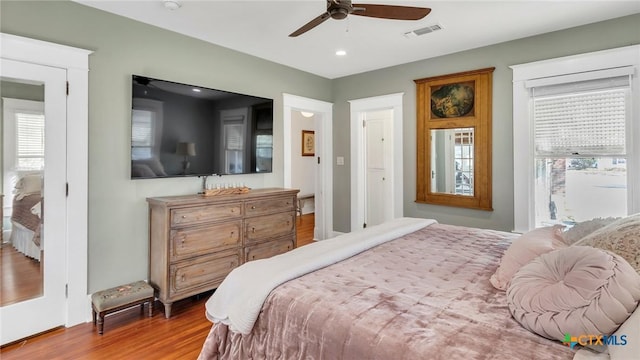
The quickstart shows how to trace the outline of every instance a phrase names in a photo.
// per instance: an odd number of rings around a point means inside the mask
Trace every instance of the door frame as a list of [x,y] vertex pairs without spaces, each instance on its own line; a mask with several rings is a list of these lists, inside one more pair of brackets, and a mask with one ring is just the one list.
[[292,179],[292,168],[291,163],[293,135],[291,130],[292,122],[291,112],[295,110],[300,111],[311,111],[318,115],[315,126],[315,133],[316,157],[321,160],[316,172],[316,188],[314,201],[315,209],[315,217],[314,240],[323,240],[333,237],[333,170],[332,166],[333,150],[332,130],[333,116],[333,104],[319,100],[283,93],[283,112],[284,176],[284,187],[291,187]]
[[394,218],[403,217],[403,157],[403,119],[402,104],[404,92],[397,93],[353,100],[350,100],[351,166],[351,231],[361,229],[365,221],[365,210],[364,206],[365,196],[365,178],[366,180],[364,157],[364,138],[365,134],[362,122],[362,114],[371,111],[389,109],[393,109],[393,116],[391,129],[393,142],[391,172],[391,186],[393,190],[391,194],[391,200]]
[[67,299],[65,305],[65,326],[68,327],[89,321],[91,315],[89,299],[87,295],[88,263],[88,101],[88,84],[89,56],[93,51],[17,36],[0,32],[0,41],[2,45],[1,58],[66,69],[68,88],[68,93],[66,97],[67,116],[66,181],[68,189],[66,212],[66,224],[67,232],[65,242],[67,293]]

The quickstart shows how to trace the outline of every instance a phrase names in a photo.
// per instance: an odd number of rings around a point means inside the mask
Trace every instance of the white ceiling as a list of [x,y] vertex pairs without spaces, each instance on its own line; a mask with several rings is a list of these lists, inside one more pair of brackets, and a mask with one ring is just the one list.
[[[176,0],[182,6],[174,11],[165,8],[163,0],[126,1],[110,0],[73,0],[79,3],[140,21],[331,79],[456,52],[618,17],[640,12],[640,0],[612,1],[573,0],[569,1],[530,1],[432,0],[426,1],[366,0],[353,2],[428,7],[433,10],[426,18],[416,21],[400,21],[351,16],[344,20],[328,20],[314,29],[296,38],[289,38],[289,34],[326,10],[326,0],[297,0],[283,1],[261,0],[209,1]],[[443,30],[412,38],[405,37],[404,33],[435,24],[441,25]],[[334,54],[339,49],[347,51],[347,56],[338,57]]]

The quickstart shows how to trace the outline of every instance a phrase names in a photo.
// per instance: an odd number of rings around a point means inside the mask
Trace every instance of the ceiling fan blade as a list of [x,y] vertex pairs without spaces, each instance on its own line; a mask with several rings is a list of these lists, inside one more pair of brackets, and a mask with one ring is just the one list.
[[354,11],[350,14],[354,15],[386,19],[407,20],[418,20],[423,18],[430,13],[431,9],[427,8],[403,6],[387,5],[361,4],[353,4]]
[[296,37],[310,30],[319,25],[331,17],[331,15],[327,12],[326,12],[315,18],[295,31],[288,36],[291,37]]

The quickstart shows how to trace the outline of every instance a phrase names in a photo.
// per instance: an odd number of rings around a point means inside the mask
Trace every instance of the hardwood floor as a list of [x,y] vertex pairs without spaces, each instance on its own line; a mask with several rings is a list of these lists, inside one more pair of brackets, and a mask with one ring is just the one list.
[[[25,359],[84,359],[165,359],[169,360],[196,359],[212,324],[205,318],[205,303],[211,293],[206,293],[199,296],[186,299],[174,303],[172,307],[172,315],[169,320],[164,317],[161,304],[156,301],[154,305],[154,316],[150,318],[146,316],[146,308],[142,313],[139,306],[105,317],[104,335],[99,335],[92,323],[83,324],[68,328],[60,328],[0,348],[0,356],[2,360]],[[314,214],[309,214],[297,218],[297,246],[303,246],[313,242]]]
[[40,268],[40,262],[25,256],[19,252],[9,243],[4,243],[0,249],[0,279],[1,283],[0,290],[0,306],[4,306],[25,300],[41,296],[43,291],[43,277]]

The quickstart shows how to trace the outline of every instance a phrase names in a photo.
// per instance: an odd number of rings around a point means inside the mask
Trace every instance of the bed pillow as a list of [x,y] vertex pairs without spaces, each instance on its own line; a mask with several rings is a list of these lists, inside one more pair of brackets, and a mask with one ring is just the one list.
[[567,245],[571,245],[597,230],[614,222],[620,219],[620,217],[610,217],[606,218],[595,218],[591,220],[579,222],[572,226],[565,229],[562,234],[564,241]]
[[557,225],[535,229],[524,234],[514,240],[501,259],[499,267],[490,279],[491,284],[496,288],[500,290],[506,290],[513,275],[522,267],[538,256],[545,253],[568,246],[563,241],[561,234],[563,226]]
[[610,224],[595,231],[574,244],[577,246],[590,246],[611,251],[623,257],[640,275],[640,212],[618,220]]
[[14,194],[17,200],[21,200],[23,198],[28,195],[35,194],[40,194],[42,187],[42,174],[30,174],[24,176],[17,181],[14,190]]
[[507,300],[510,311],[515,320],[527,329],[546,338],[563,341],[567,333],[574,336],[586,334],[608,335],[613,333],[631,314],[636,308],[640,299],[640,275],[620,256],[611,252],[587,246],[572,246],[544,254],[524,266],[515,274],[507,291]]

